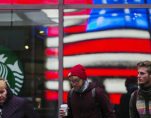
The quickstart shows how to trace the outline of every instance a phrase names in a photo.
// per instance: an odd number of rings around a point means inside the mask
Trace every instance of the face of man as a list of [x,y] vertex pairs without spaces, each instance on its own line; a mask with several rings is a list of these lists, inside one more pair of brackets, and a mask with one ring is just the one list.
[[81,79],[77,76],[72,76],[70,77],[69,78],[69,79],[73,88],[75,89],[73,90],[78,90],[82,87],[84,80]]
[[5,101],[7,97],[6,83],[5,82],[1,80],[0,83],[0,104],[3,104]]
[[151,86],[151,76],[148,72],[146,67],[139,67],[138,70],[138,84],[143,86],[146,87]]

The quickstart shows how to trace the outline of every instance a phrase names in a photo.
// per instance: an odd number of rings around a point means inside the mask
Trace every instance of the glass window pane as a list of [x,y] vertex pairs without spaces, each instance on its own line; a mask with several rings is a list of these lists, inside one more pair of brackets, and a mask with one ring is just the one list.
[[[58,15],[58,10],[54,9],[50,9],[52,10],[43,10],[47,15],[50,19],[50,23],[51,24],[47,25],[47,37],[45,41],[45,46],[44,55],[45,60],[44,69],[45,86],[44,97],[44,111],[48,111],[45,114],[46,117],[55,117],[53,118],[57,117],[57,113],[58,105],[57,107],[58,101],[58,79],[59,75],[58,74],[59,66],[58,48],[59,36]],[[46,109],[48,110],[45,110]]]
[[105,30],[109,29],[122,28],[122,27],[124,28],[147,29],[148,29],[148,15],[146,9],[95,9],[91,10],[90,16],[88,20],[87,31]]
[[[58,37],[58,10],[43,9],[41,10],[30,10],[4,11],[4,10],[0,12],[0,38],[1,36],[0,45],[0,66],[1,70],[0,75],[7,79],[10,86],[14,94],[19,96],[24,97],[32,101],[34,104],[35,109],[39,112],[41,117],[57,117],[57,102],[58,98],[52,99],[57,93],[57,88],[51,88],[49,83],[53,83],[54,86],[58,79],[55,75],[57,72],[57,70],[50,71],[50,67],[58,67],[54,64],[58,58],[58,47],[51,47],[47,44],[48,40]],[[49,43],[51,44],[51,40]],[[53,75],[50,74],[53,73]]]
[[12,2],[11,1],[13,0],[0,0],[0,4],[11,4]]
[[64,4],[93,4],[93,1],[91,0],[64,0]]
[[0,0],[0,4],[58,4],[58,0]]
[[12,10],[9,10],[5,11],[0,11],[0,25],[3,26],[28,26],[43,25],[48,25],[52,23],[50,18],[48,16],[46,11],[49,11],[47,10],[22,10],[16,11]]
[[149,3],[150,4],[151,3],[150,0],[64,0],[64,4],[145,4]]
[[150,17],[150,13],[149,9],[65,9],[64,12],[64,63],[65,73],[67,73],[72,66],[79,63],[83,64],[87,70],[88,77],[90,80],[100,82],[100,85],[104,85],[111,98],[111,102],[115,104],[120,103],[119,99],[115,101],[113,96],[118,95],[125,93],[126,91],[124,84],[125,78],[136,77],[137,73],[136,66],[136,62],[144,60],[151,60],[150,30],[151,29],[150,22],[151,22]]

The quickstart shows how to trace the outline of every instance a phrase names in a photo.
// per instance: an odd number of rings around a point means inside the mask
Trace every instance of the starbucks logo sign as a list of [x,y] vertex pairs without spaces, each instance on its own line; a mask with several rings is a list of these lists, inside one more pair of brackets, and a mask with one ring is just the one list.
[[20,91],[22,87],[24,79],[24,77],[20,61],[17,58],[13,53],[13,52],[8,49],[4,48],[5,47],[0,47],[0,76],[6,80],[7,80],[7,81],[12,92],[16,95],[18,95],[18,94]]

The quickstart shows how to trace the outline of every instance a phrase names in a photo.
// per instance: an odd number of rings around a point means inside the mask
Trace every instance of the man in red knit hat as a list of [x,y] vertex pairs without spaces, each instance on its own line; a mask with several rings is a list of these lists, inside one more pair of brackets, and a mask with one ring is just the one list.
[[82,88],[83,83],[85,82],[87,86],[87,81],[84,80],[87,80],[87,77],[85,69],[82,65],[79,64],[77,65],[72,68],[71,69],[68,75],[69,81],[70,79],[71,84],[75,91],[80,91]]
[[68,102],[67,100],[68,108],[68,115],[66,116],[64,111],[60,109],[59,111],[61,117],[72,118],[115,118],[115,116],[111,105],[107,96],[102,88],[94,86],[96,85],[92,83],[89,83],[87,80],[87,76],[85,68],[82,65],[78,64],[71,68],[70,72],[68,74],[68,78],[73,88],[70,91],[68,95]]

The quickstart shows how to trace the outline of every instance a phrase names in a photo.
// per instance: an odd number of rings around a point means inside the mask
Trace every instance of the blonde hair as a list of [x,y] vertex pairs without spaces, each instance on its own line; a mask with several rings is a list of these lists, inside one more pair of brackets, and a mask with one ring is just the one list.
[[6,81],[1,77],[0,78],[0,89],[6,89],[7,87]]
[[149,74],[151,74],[151,61],[149,61],[145,60],[147,61],[142,61],[138,63],[137,64],[137,68],[144,67],[146,67]]

